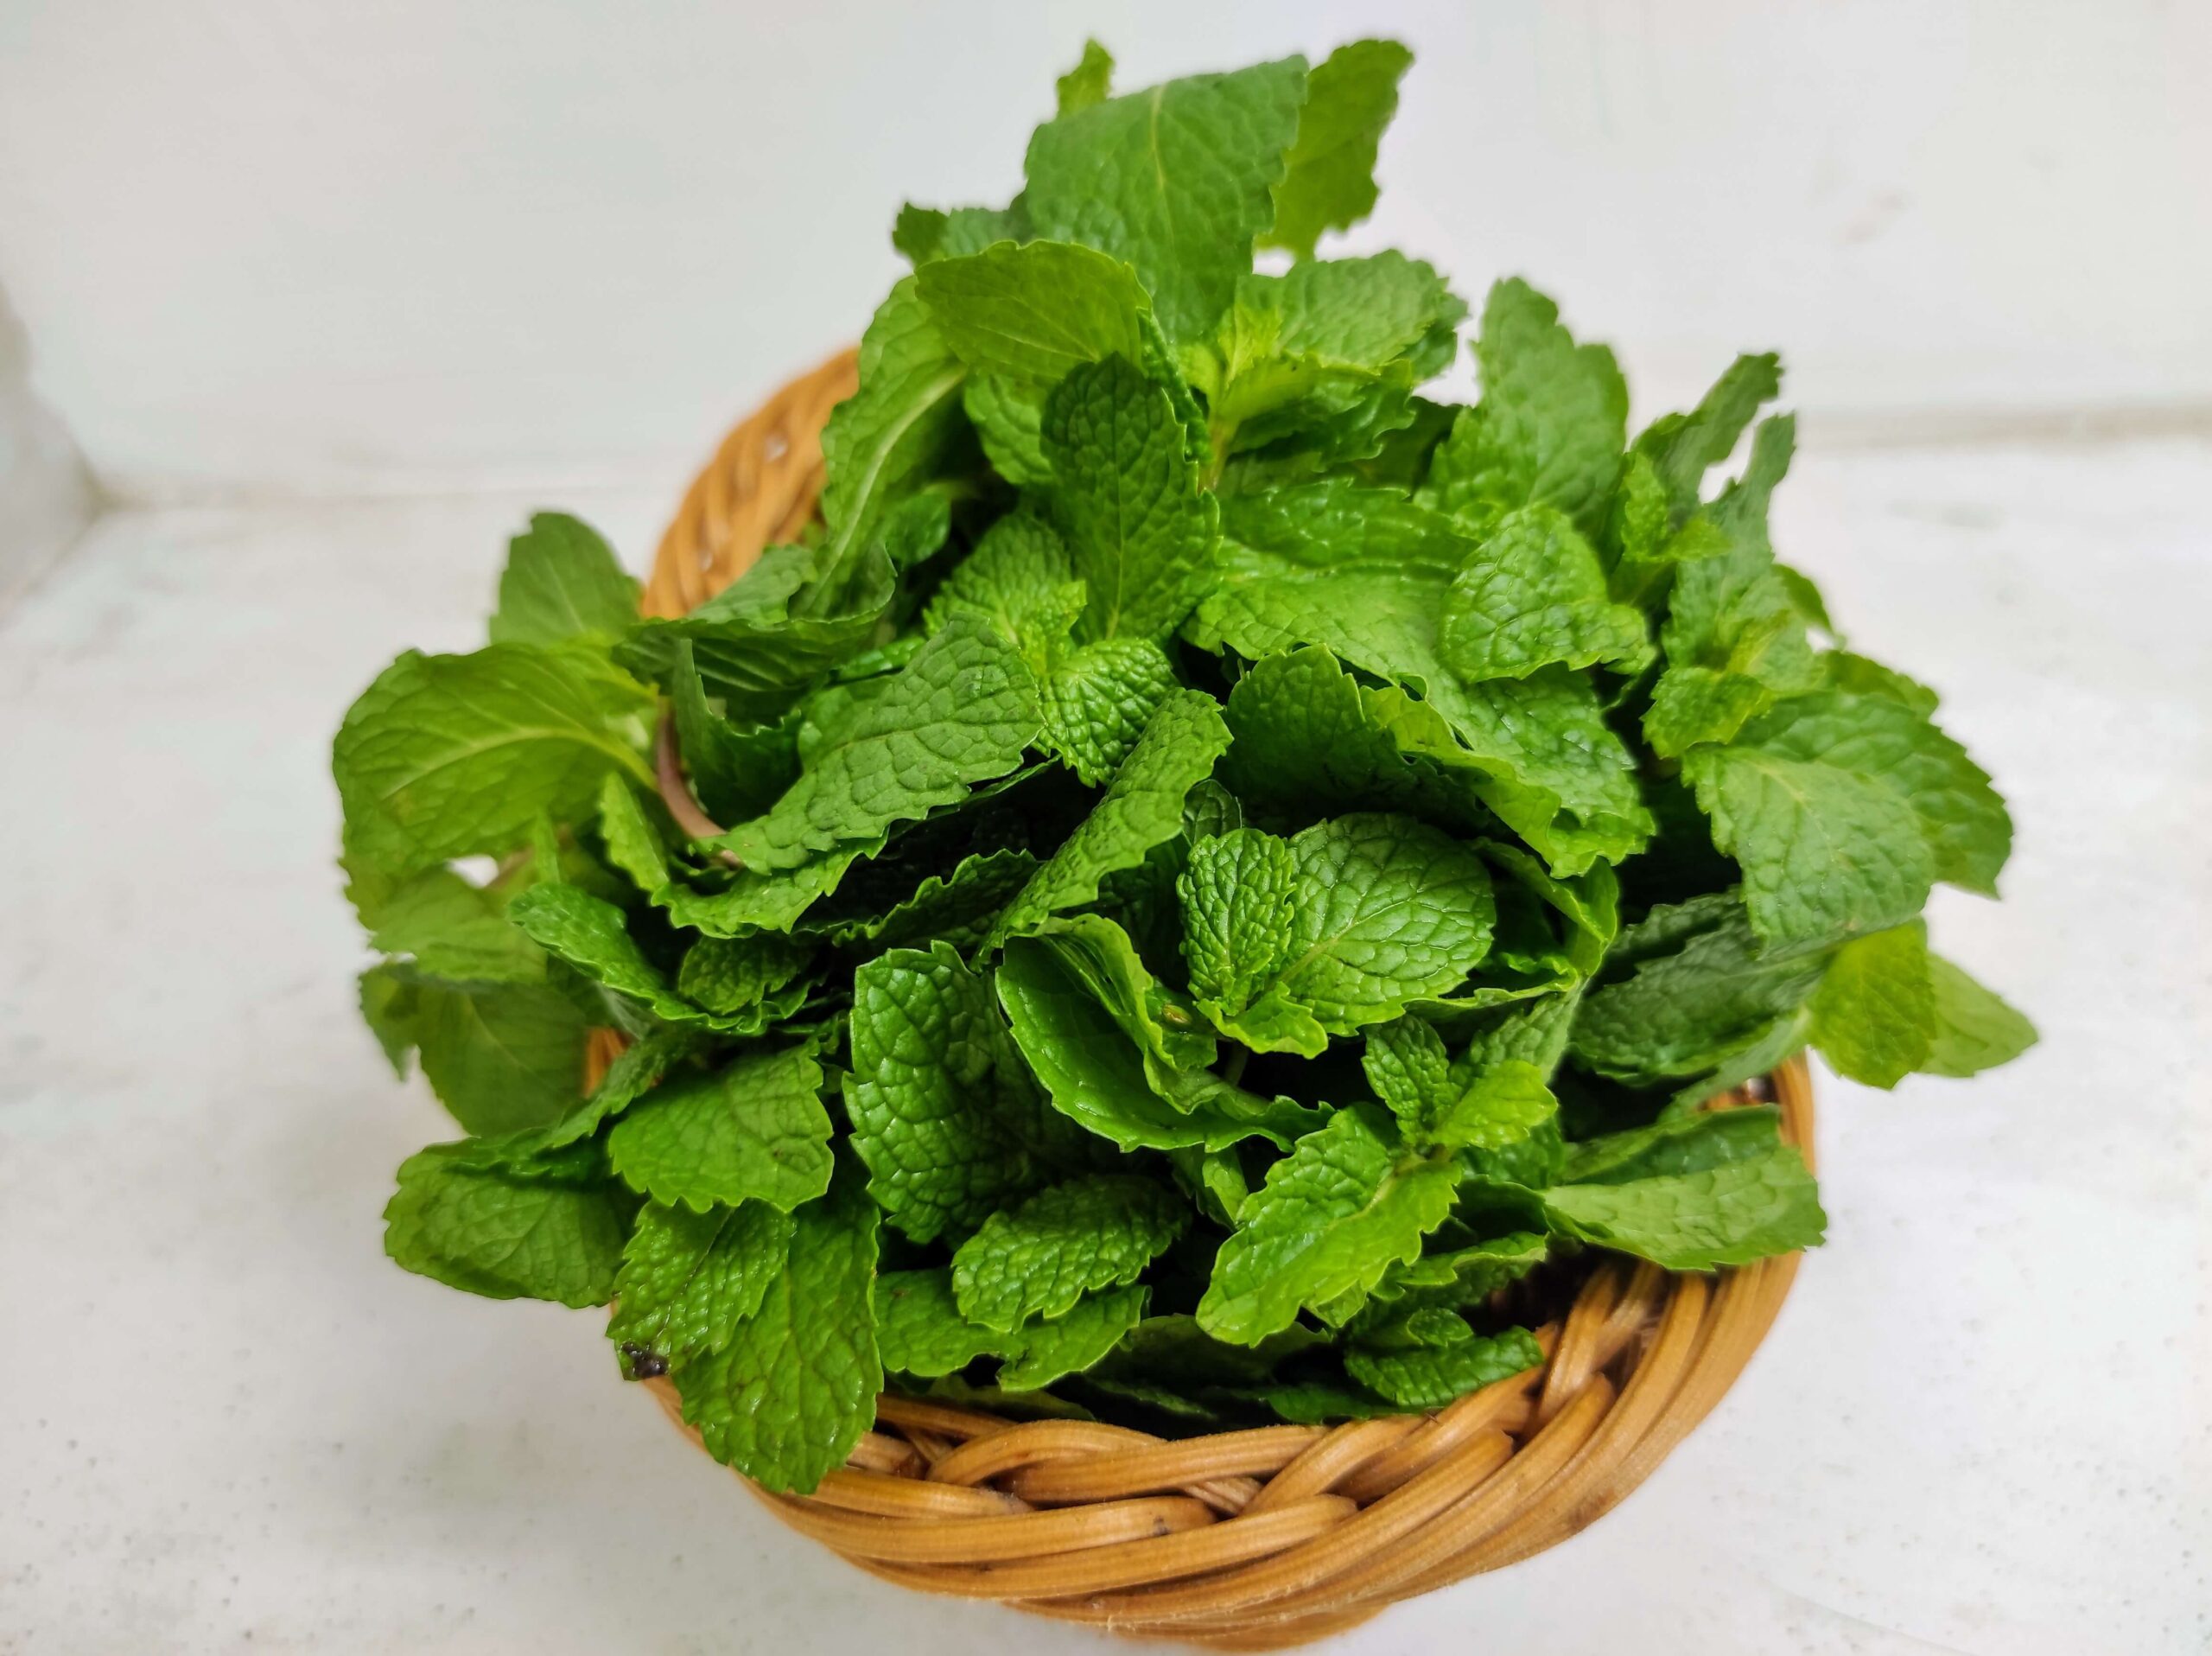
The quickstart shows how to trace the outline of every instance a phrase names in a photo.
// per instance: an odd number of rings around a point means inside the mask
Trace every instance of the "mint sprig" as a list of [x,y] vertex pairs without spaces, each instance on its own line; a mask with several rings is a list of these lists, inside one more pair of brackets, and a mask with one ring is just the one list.
[[[1915,680],[1842,648],[1818,590],[1775,556],[1767,510],[1795,446],[1774,356],[1739,357],[1698,406],[1631,434],[1619,366],[1518,277],[1492,286],[1471,333],[1482,397],[1454,408],[1420,391],[1452,361],[1471,308],[1432,265],[1399,253],[1321,258],[1320,239],[1364,217],[1408,53],[1371,41],[1118,96],[1097,46],[1062,80],[1008,207],[903,210],[893,239],[912,264],[863,332],[857,390],[828,423],[821,521],[687,617],[637,620],[635,583],[585,525],[542,513],[514,543],[484,649],[397,659],[348,711],[334,747],[348,889],[379,959],[361,979],[362,1012],[396,1067],[417,1063],[468,1137],[410,1158],[387,1213],[387,1250],[404,1267],[480,1295],[606,1305],[622,1373],[671,1379],[710,1450],[774,1489],[812,1489],[871,1424],[884,1385],[1031,1412],[1122,1418],[1173,1431],[1432,1408],[1537,1362],[1527,1273],[1593,1249],[1701,1271],[1816,1245],[1825,1225],[1813,1180],[1769,1108],[1705,1108],[1810,1044],[1854,1081],[1974,1074],[2033,1041],[2024,1018],[1929,947],[1921,909],[1937,882],[1993,895],[2012,839],[2005,806]],[[627,1048],[587,1095],[586,1050]]]

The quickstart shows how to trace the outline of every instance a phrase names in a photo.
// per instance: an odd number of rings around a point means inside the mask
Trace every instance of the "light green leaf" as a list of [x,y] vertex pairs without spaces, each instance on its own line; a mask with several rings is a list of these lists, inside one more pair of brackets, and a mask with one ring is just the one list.
[[1035,1319],[1060,1317],[1087,1293],[1134,1283],[1153,1260],[1180,1235],[1189,1221],[1189,1210],[1172,1188],[1141,1175],[1095,1175],[1052,1187],[1027,1199],[1018,1207],[995,1214],[954,1253],[952,1281],[961,1313],[972,1322],[1009,1333]]
[[2008,1061],[2024,1053],[2037,1038],[2034,1027],[2026,1017],[1949,961],[1931,955],[1929,964],[1937,1030],[1922,1068],[1930,1074],[1964,1078]]
[[842,585],[840,607],[821,614],[799,609],[817,571],[816,553],[798,546],[770,548],[741,579],[683,616],[641,621],[615,654],[630,671],[668,686],[674,693],[687,763],[712,763],[707,742],[702,739],[703,701],[690,704],[689,677],[696,672],[702,695],[721,697],[729,719],[769,724],[780,721],[798,694],[877,640],[894,593],[895,572],[888,557],[877,548],[864,554]]
[[988,978],[966,965],[941,941],[927,952],[895,949],[862,965],[855,973],[850,1029],[852,1071],[842,1084],[855,1148],[871,1172],[870,1191],[901,1231],[918,1241],[963,1237],[1003,1207],[1044,1184],[1074,1153],[1041,1104],[1009,1041]]
[[883,1366],[890,1373],[934,1379],[957,1373],[982,1356],[1001,1354],[1020,1338],[971,1322],[963,1315],[954,1295],[950,1268],[939,1267],[881,1273],[874,1280],[873,1301],[878,1344]]
[[799,779],[767,814],[734,830],[715,844],[739,857],[748,869],[767,872],[799,869],[820,853],[880,839],[888,828],[964,799],[971,786],[1014,771],[1041,724],[1035,679],[1012,645],[974,615],[955,615],[856,715],[832,746],[817,754]]
[[510,540],[509,559],[499,583],[499,607],[489,622],[489,639],[494,643],[555,644],[575,639],[612,643],[638,618],[639,585],[621,569],[604,539],[580,520],[559,513],[534,513],[528,532]]
[[1095,246],[1135,266],[1171,338],[1182,341],[1203,334],[1227,306],[1236,275],[1249,269],[1253,241],[1275,221],[1274,188],[1284,176],[1286,154],[1296,139],[1306,86],[1306,61],[1293,58],[1230,74],[1191,77],[1071,111],[1037,129],[1027,150],[1024,200],[1038,235]]
[[1612,602],[1596,552],[1563,514],[1539,506],[1511,512],[1502,517],[1452,580],[1440,633],[1440,654],[1452,670],[1465,681],[1520,677],[1554,662],[1569,667],[1636,660],[1649,651],[1643,617],[1633,607]]
[[374,968],[364,979],[365,1001],[376,984],[377,1029],[396,1065],[409,1048],[416,1048],[426,1080],[454,1119],[472,1134],[498,1134],[543,1125],[561,1117],[579,1101],[588,1022],[573,1000],[544,983],[448,983],[386,967]]
[[545,981],[544,953],[506,918],[498,892],[475,886],[449,869],[439,866],[414,875],[365,905],[362,919],[371,930],[372,946],[386,955],[411,957],[420,974],[462,983],[536,984]]
[[1063,760],[1086,786],[1101,786],[1130,755],[1151,717],[1178,684],[1173,668],[1161,647],[1150,640],[1127,637],[1107,639],[1077,647],[1056,665],[1043,684],[1044,731],[1039,744]]
[[1655,953],[1639,961],[1631,975],[1590,992],[1582,1000],[1571,1039],[1574,1056],[1586,1067],[1633,1084],[1700,1073],[1712,1068],[1778,1016],[1802,1006],[1820,983],[1825,956],[1763,951],[1740,908],[1732,903],[1719,911],[1726,918],[1691,937],[1675,952]]
[[1110,54],[1095,39],[1087,40],[1077,66],[1056,81],[1056,113],[1065,116],[1105,101],[1109,95],[1114,61]]
[[669,1081],[628,1111],[607,1134],[607,1151],[614,1170],[633,1187],[658,1202],[686,1205],[696,1212],[755,1199],[787,1212],[822,1194],[831,1177],[830,1123],[818,1096],[823,1072],[810,1047],[804,1045],[776,1050],[747,1049],[719,1072]]
[[1867,1085],[1887,1088],[1926,1063],[1936,1030],[1936,998],[1924,926],[1915,921],[1851,941],[1837,951],[1809,1003],[1811,1016],[1809,1038],[1839,1073]]
[[1927,900],[1934,874],[1934,860],[1910,804],[1886,780],[1746,742],[1738,746],[1695,748],[1683,758],[1683,774],[1713,825],[1714,844],[1734,857],[1743,870],[1745,897],[1756,930],[1770,944],[1789,946],[1884,929],[1916,916]]
[[1318,643],[1352,666],[1402,685],[1408,692],[1370,710],[1390,726],[1400,749],[1466,773],[1478,797],[1562,875],[1578,874],[1600,857],[1619,861],[1640,847],[1652,829],[1624,747],[1607,726],[1595,690],[1584,676],[1550,667],[1525,678],[1465,685],[1443,664],[1437,634],[1449,577],[1429,564],[1349,561],[1312,566],[1277,556],[1247,552],[1232,557],[1223,583],[1202,601],[1185,634],[1203,648],[1230,647],[1249,661]]
[[1283,1145],[1319,1124],[1319,1112],[1286,1099],[1261,1099],[1205,1073],[1160,1078],[1180,1084],[1173,1099],[1156,1091],[1141,1048],[1062,959],[1052,939],[1017,937],[1008,943],[995,983],[1020,1053],[1046,1088],[1055,1110],[1090,1131],[1112,1141],[1122,1150],[1221,1149],[1254,1136]]
[[1122,636],[1158,640],[1175,630],[1209,577],[1217,548],[1218,512],[1185,446],[1185,430],[1166,392],[1124,358],[1116,357],[1071,372],[1046,399],[1042,431],[1043,451],[1056,480],[1052,499],[1053,519],[1070,550],[1076,575],[1088,585],[1082,632],[1090,640]]
[[979,615],[1016,647],[1033,670],[1043,674],[1066,640],[1084,608],[1087,590],[1075,579],[1073,563],[1058,533],[1040,518],[1019,508],[999,519],[941,584],[925,609],[925,623],[932,634],[943,630],[957,614],[969,613]]
[[1692,413],[1664,416],[1636,439],[1635,451],[1651,462],[1678,522],[1698,505],[1705,474],[1729,458],[1760,406],[1777,396],[1782,380],[1778,357],[1770,353],[1738,356]]
[[683,1207],[648,1202],[640,1211],[613,1286],[619,1306],[608,1326],[608,1337],[619,1347],[626,1374],[658,1371],[726,1347],[743,1322],[756,1313],[773,1279],[785,1270],[795,1225],[791,1216],[763,1203],[750,1202],[696,1214]]
[[786,1269],[773,1279],[757,1312],[741,1322],[727,1347],[679,1366],[674,1372],[686,1422],[699,1430],[709,1452],[771,1490],[811,1492],[827,1472],[842,1465],[873,1419],[884,1375],[874,1338],[871,1290],[877,1256],[877,1213],[857,1178],[848,1172],[823,1199],[797,1210]]
[[1412,61],[1412,54],[1395,41],[1368,40],[1341,46],[1312,72],[1283,180],[1274,188],[1275,217],[1262,242],[1309,258],[1319,236],[1328,230],[1342,230],[1368,217],[1378,194],[1373,175],[1380,138],[1396,111],[1398,82]]
[[1300,1139],[1240,1211],[1240,1226],[1222,1245],[1210,1284],[1197,1309],[1199,1325],[1216,1338],[1249,1346],[1292,1325],[1301,1309],[1371,1289],[1390,1264],[1418,1258],[1423,1237],[1449,1215],[1458,1166],[1407,1156],[1380,1113],[1358,1105],[1338,1109],[1324,1129]]
[[1515,1328],[1493,1335],[1474,1337],[1443,1344],[1388,1351],[1355,1345],[1345,1353],[1345,1368],[1353,1379],[1402,1408],[1425,1411],[1439,1409],[1463,1395],[1533,1368],[1545,1360],[1542,1350],[1527,1329]]
[[1292,910],[1289,947],[1278,982],[1289,998],[1311,1009],[1323,1027],[1340,1035],[1396,1016],[1408,1000],[1446,990],[1466,978],[1487,951],[1494,914],[1488,873],[1477,856],[1446,834],[1404,818],[1367,813],[1331,819],[1300,833],[1291,843],[1297,866],[1297,901]]
[[652,824],[627,778],[611,773],[602,782],[598,813],[600,830],[609,860],[642,891],[651,894],[667,883],[670,878],[666,848],[658,829]]
[[643,753],[652,700],[643,688],[582,649],[499,643],[467,656],[401,655],[349,709],[334,742],[333,767],[346,814],[346,856],[351,869],[400,876],[461,856],[504,854],[526,839],[540,812],[565,821],[589,814],[604,776],[614,770],[651,782]]
[[1784,761],[1818,765],[1878,781],[1903,797],[1916,819],[1933,858],[1933,878],[1992,896],[2012,845],[2010,814],[1986,774],[1957,743],[1910,707],[1892,697],[1825,691],[1783,701],[1739,733],[1736,745]]
[[917,277],[908,277],[894,287],[863,334],[858,361],[858,390],[831,413],[822,437],[826,476],[819,507],[828,531],[819,556],[817,584],[798,608],[816,617],[840,614],[863,568],[871,538],[887,510],[934,475],[964,430],[959,394],[968,370],[950,348],[918,291]]
[[1627,389],[1609,348],[1578,344],[1558,320],[1557,306],[1516,277],[1495,284],[1485,305],[1476,349],[1484,388],[1480,404],[1461,414],[1434,456],[1421,499],[1484,531],[1506,513],[1531,505],[1553,506],[1571,518],[1586,536],[1600,532],[1625,444]]
[[385,1208],[385,1252],[404,1268],[471,1293],[493,1298],[537,1297],[576,1308],[602,1304],[612,1295],[634,1200],[607,1181],[521,1179],[458,1162],[435,1145],[408,1159],[398,1171],[398,1188]]
[[1088,1370],[1116,1349],[1143,1318],[1151,1290],[1141,1285],[1086,1296],[1063,1315],[1025,1325],[1017,1337],[1020,1345],[996,1375],[996,1385],[1003,1391],[1018,1393],[1037,1391],[1069,1375]]
[[1045,389],[1058,383],[1071,369],[1117,354],[1132,362],[1142,360],[1145,341],[1139,318],[1149,315],[1152,304],[1130,265],[1091,248],[1061,241],[1034,241],[1019,245],[1006,241],[967,257],[939,258],[922,267],[915,278],[918,292],[950,352],[974,372]]
[[1704,1170],[1611,1184],[1557,1185],[1541,1193],[1546,1211],[1557,1226],[1584,1240],[1650,1260],[1669,1270],[1711,1270],[1819,1245],[1826,1223],[1812,1176],[1796,1150],[1783,1145],[1766,1156],[1726,1162]]
[[1003,937],[1032,928],[1049,915],[1096,901],[1102,880],[1116,871],[1138,867],[1154,847],[1166,843],[1181,831],[1184,801],[1196,784],[1209,776],[1230,741],[1217,702],[1201,692],[1177,690],[1165,697],[1099,803],[1018,895],[999,920],[998,935]]

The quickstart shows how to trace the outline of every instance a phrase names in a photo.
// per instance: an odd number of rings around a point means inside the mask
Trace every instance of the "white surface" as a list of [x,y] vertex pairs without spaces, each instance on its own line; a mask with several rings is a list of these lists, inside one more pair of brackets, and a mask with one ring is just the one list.
[[[486,1653],[1105,1650],[1091,1634],[878,1585],[782,1531],[617,1378],[591,1315],[474,1300],[404,1275],[380,1257],[378,1220],[392,1165],[443,1127],[426,1094],[394,1086],[352,1007],[360,946],[330,863],[337,828],[326,744],[343,704],[397,647],[468,646],[522,499],[111,516],[0,631],[0,748],[9,758],[0,842],[0,1316],[15,1343],[0,1372],[0,1649],[60,1656],[143,1652]],[[1808,457],[1781,497],[1779,537],[1868,649],[1922,672],[1948,694],[1948,720],[2011,792],[2022,831],[2003,906],[1946,895],[1935,917],[1939,943],[2034,1012],[2045,1042],[2027,1061],[1973,1086],[1914,1080],[1892,1097],[1826,1086],[1821,1137],[1832,1233],[1744,1382],[1643,1491],[1587,1535],[1529,1564],[1400,1609],[1337,1647],[1347,1652],[1537,1651],[1563,1656],[1966,1652],[1984,1656],[2197,1653],[2212,1633],[2212,1309],[2208,1309],[2212,891],[2202,825],[2212,814],[2202,618],[2212,607],[2212,449],[2164,446]],[[660,496],[568,495],[633,550],[658,525]]]
[[529,483],[617,475],[667,494],[751,386],[772,383],[852,337],[898,269],[887,237],[899,202],[1002,201],[1018,184],[1023,143],[1089,31],[1123,55],[1125,85],[1395,31],[1421,52],[1383,159],[1383,210],[1363,240],[1432,257],[1477,297],[1496,274],[1520,271],[1560,298],[1574,326],[1620,346],[1647,413],[1691,399],[1737,349],[1784,346],[1809,429],[1880,435],[1898,409],[2015,415],[2107,405],[2212,407],[2212,228],[2202,173],[2212,146],[2212,8],[2183,0],[1377,0],[1192,5],[1185,0],[826,0],[821,3],[443,0],[302,5],[286,0],[12,0],[0,6],[0,276],[41,346],[41,383],[104,480],[127,495],[219,488],[375,491],[499,474]]

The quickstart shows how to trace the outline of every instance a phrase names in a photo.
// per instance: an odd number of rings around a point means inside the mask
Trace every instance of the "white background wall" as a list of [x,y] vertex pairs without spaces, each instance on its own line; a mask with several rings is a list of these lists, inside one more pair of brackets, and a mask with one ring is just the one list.
[[998,201],[1016,188],[1024,137],[1089,31],[1122,55],[1125,84],[1395,31],[1421,53],[1384,158],[1384,207],[1363,241],[1395,242],[1432,257],[1477,294],[1495,274],[1520,271],[1557,295],[1577,326],[1618,344],[1647,412],[1693,394],[1737,347],[1782,347],[1810,430],[1853,443],[1990,420],[2190,426],[2212,407],[2212,8],[2197,0],[1559,0],[1554,3],[1286,3],[582,4],[582,0],[0,0],[0,282],[29,325],[38,383],[109,487],[126,498],[256,490],[306,492],[677,480],[723,424],[778,379],[854,334],[897,268],[886,233],[899,201]]

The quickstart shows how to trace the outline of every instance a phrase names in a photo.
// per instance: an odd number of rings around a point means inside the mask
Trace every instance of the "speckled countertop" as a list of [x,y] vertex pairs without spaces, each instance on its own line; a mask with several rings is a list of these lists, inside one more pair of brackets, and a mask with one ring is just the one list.
[[[919,1599],[861,1576],[781,1530],[616,1378],[591,1317],[537,1304],[486,1305],[404,1275],[380,1257],[378,1220],[391,1166],[442,1127],[427,1093],[394,1086],[352,1007],[361,949],[336,882],[327,739],[347,699],[397,647],[470,645],[508,532],[532,500],[475,497],[403,504],[208,509],[111,515],[0,624],[0,1650],[67,1656],[176,1651],[664,1653],[1105,1648],[1093,1634],[981,1606]],[[1333,1647],[1363,1652],[2027,1653],[2202,1652],[2212,1635],[2212,449],[2188,443],[1822,454],[1816,441],[1777,506],[1777,538],[1860,642],[1945,691],[1948,721],[2011,793],[2021,831],[2002,907],[1945,892],[1932,916],[1940,944],[2034,1014],[2045,1041],[2025,1062],[1973,1086],[1916,1080],[1890,1096],[1825,1084],[1821,1137],[1832,1236],[1736,1392],[1639,1494],[1588,1534],[1532,1563],[1401,1608]],[[567,500],[640,555],[662,502],[588,492]]]

